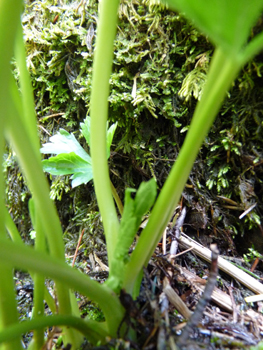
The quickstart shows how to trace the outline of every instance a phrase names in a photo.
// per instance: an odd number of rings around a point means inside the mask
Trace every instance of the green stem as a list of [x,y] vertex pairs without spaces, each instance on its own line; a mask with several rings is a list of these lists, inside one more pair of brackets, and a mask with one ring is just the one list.
[[106,134],[108,110],[109,82],[111,72],[113,56],[113,45],[116,31],[117,15],[119,0],[101,0],[100,6],[98,30],[94,60],[91,100],[91,138],[90,142],[94,185],[97,199],[103,222],[107,246],[109,266],[111,271],[111,266],[114,255],[114,251],[116,244],[119,227],[119,223],[111,191],[109,172],[107,160],[106,143]]
[[119,212],[122,217],[123,213],[123,205],[117,192],[116,189],[112,183],[113,182],[110,182],[112,194],[119,211]]
[[[49,196],[49,189],[46,178],[43,172],[40,158],[34,147],[31,143],[31,139],[29,136],[28,131],[23,120],[23,109],[21,99],[12,79],[11,89],[13,98],[13,103],[9,105],[8,121],[6,129],[6,135],[17,155],[19,163],[26,178],[33,194],[37,212],[39,213],[45,234],[47,238],[51,255],[56,257],[64,262],[64,245],[62,231],[56,209],[52,201]],[[70,300],[69,291],[64,285],[57,283],[56,287],[59,309],[59,313],[68,315],[72,312]],[[75,336],[71,329],[65,329],[64,333],[66,337],[66,341],[71,343],[73,347],[77,347]]]
[[36,210],[40,213],[44,231],[47,238],[51,254],[64,261],[64,249],[63,234],[55,206],[49,195],[49,187],[44,173],[42,167],[39,149],[36,151],[34,146],[31,141],[26,123],[23,119],[23,104],[14,80],[12,80],[11,88],[13,100],[9,108],[6,129],[6,136],[12,147],[15,151],[22,170],[28,182],[29,187],[34,196]]
[[105,329],[104,324],[89,320],[90,321],[85,321],[80,318],[72,316],[55,315],[51,316],[41,316],[36,319],[28,321],[24,321],[8,327],[5,331],[0,333],[0,343],[7,342],[19,337],[24,334],[33,330],[37,330],[48,327],[57,326],[65,326],[74,328],[80,332],[84,335],[87,336],[90,341],[95,344],[96,342],[105,340],[105,338],[109,335]]
[[[57,311],[55,302],[48,289],[46,285],[45,287],[44,294],[44,299],[46,302],[49,308],[52,313],[53,314],[57,313],[55,312]],[[29,270],[30,276],[31,274]]]
[[[40,317],[44,315],[44,300],[45,278],[43,276],[36,273],[32,275],[34,283],[34,294],[33,298],[34,304],[32,312],[32,319]],[[36,233],[35,243],[35,247],[36,251],[42,252],[46,252],[46,244],[45,235],[42,228],[43,227],[41,222],[39,213],[35,210],[34,197],[29,200],[29,208],[31,220]],[[44,343],[44,329],[38,329],[34,331],[33,338],[34,349],[36,350],[41,349]]]
[[19,23],[18,30],[16,38],[15,47],[15,57],[16,61],[19,71],[19,80],[20,90],[22,95],[23,111],[23,119],[28,132],[29,137],[34,150],[36,151],[37,156],[41,159],[39,150],[40,144],[39,140],[36,119],[35,106],[32,86],[31,85],[31,81],[29,73],[27,69],[26,62],[26,55],[23,38],[23,32],[21,23]]
[[57,281],[67,289],[67,287],[78,291],[84,295],[88,296],[92,300],[98,303],[104,313],[110,335],[116,337],[118,327],[124,315],[124,310],[116,294],[112,292],[112,290],[105,285],[102,285],[91,279],[86,275],[72,268],[64,262],[45,253],[35,251],[34,249],[24,245],[17,244],[2,238],[0,241],[0,262],[8,265],[9,266],[27,270],[49,277]]
[[[22,9],[22,2],[15,0],[0,0],[0,46],[1,50],[0,61],[0,120],[1,124],[0,131],[0,157],[1,161],[0,172],[0,237],[6,241],[5,222],[5,204],[4,200],[5,196],[4,181],[2,164],[4,145],[4,129],[9,110],[9,106],[12,101],[9,94],[10,70],[10,63],[13,52],[15,37]],[[12,267],[4,265],[1,261],[0,268],[1,281],[0,286],[0,330],[4,331],[6,327],[10,326],[18,321],[18,317],[16,299],[14,288],[13,275],[13,271]],[[16,349],[22,349],[21,343],[19,339],[11,339],[10,342],[2,346],[1,349],[9,350]]]
[[146,227],[141,234],[140,238],[136,247],[132,254],[125,273],[125,278],[124,287],[128,293],[132,293],[137,277],[144,266],[149,260],[160,238],[162,233],[172,216],[174,209],[179,201],[182,192],[202,143],[210,128],[219,110],[226,93],[230,87],[241,66],[239,61],[233,59],[228,57],[219,49],[217,49],[212,60],[211,65],[203,95],[196,108],[190,128],[178,157],[161,192],[153,209],[149,220]]
[[263,32],[262,32],[257,35],[257,36],[253,38],[253,40],[248,43],[243,51],[241,51],[240,58],[242,60],[242,64],[245,64],[255,56],[262,50],[263,46]]
[[[21,237],[18,231],[16,226],[13,221],[7,209],[6,207],[5,210],[5,226],[13,242],[23,245],[23,242]],[[47,303],[52,313],[56,313],[56,308],[54,300],[45,286],[44,295],[44,299]],[[29,270],[30,275],[34,275],[30,272]]]
[[[13,272],[12,267],[5,265],[1,260],[0,267],[1,282],[0,285],[0,331],[4,332],[7,327],[14,323],[18,322],[18,315],[17,310],[16,297],[14,289]],[[5,211],[4,194],[0,199],[0,236],[3,240],[7,241],[5,230]],[[4,346],[1,346],[1,349],[11,350],[14,349],[21,349],[21,344],[19,339],[11,339],[9,343]],[[3,130],[0,130],[0,159],[3,159],[4,139],[3,134]],[[3,170],[1,165],[0,174],[0,193],[4,193],[4,185]]]
[[[38,319],[40,317],[44,315],[44,293],[45,281],[45,277],[38,274],[34,274],[33,276],[34,286],[34,304],[32,312],[32,320]],[[33,337],[34,347],[35,350],[41,349],[44,343],[44,328],[42,328],[34,331]]]
[[[0,321],[0,332],[4,332],[7,327],[18,322],[18,317],[17,308],[14,290],[13,273],[13,269],[4,265],[1,262],[0,267],[1,278],[0,299],[0,308],[1,312]],[[22,350],[21,343],[19,339],[11,339],[10,342],[3,347],[1,346],[1,350],[3,349],[7,350],[20,349]]]
[[17,243],[23,244],[22,238],[21,237],[18,231],[16,226],[13,221],[11,216],[6,207],[5,206],[4,212],[5,216],[4,223],[5,221],[5,226],[12,240],[13,241]]

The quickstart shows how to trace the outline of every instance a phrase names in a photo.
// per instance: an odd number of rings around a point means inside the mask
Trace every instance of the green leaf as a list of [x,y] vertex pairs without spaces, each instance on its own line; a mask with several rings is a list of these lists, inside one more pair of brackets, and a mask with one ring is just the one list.
[[251,27],[253,26],[260,15],[263,8],[263,4],[262,0],[208,0],[163,0],[173,9],[178,10],[183,13],[203,32],[207,35],[214,44],[220,47],[229,54],[237,55],[245,44],[250,33]]
[[156,182],[154,178],[153,178],[147,182],[142,182],[136,194],[134,204],[135,202],[135,214],[139,221],[139,225],[143,216],[151,207],[154,203],[157,193],[157,186]]
[[[84,122],[80,124],[82,133],[85,138],[88,145],[90,145],[90,118],[91,117],[87,116]],[[110,156],[110,148],[112,143],[113,137],[117,127],[117,123],[113,123],[107,131],[107,158],[111,157]]]
[[33,228],[37,227],[36,226],[36,210],[34,201],[32,197],[29,200],[28,205],[30,216]]
[[112,143],[113,137],[117,127],[117,123],[115,123],[110,126],[110,127],[107,131],[107,158],[111,157],[110,156],[110,148]]
[[116,257],[121,259],[126,260],[128,253],[130,247],[139,228],[143,215],[150,209],[154,202],[156,197],[157,192],[157,188],[155,179],[151,179],[150,181],[146,182],[142,182],[138,190],[134,200],[131,196],[132,193],[136,192],[135,190],[130,188],[126,189],[125,194],[124,209],[117,241],[116,248]]
[[85,150],[84,150],[76,139],[74,135],[69,133],[65,130],[60,128],[59,133],[58,133],[50,138],[50,142],[43,145],[44,146],[40,149],[41,153],[48,154],[56,154],[58,155],[63,153],[64,154],[73,152],[84,160],[85,160],[89,163],[91,163],[91,159],[90,157]]
[[81,131],[86,140],[87,144],[90,145],[90,117],[87,116],[85,120],[84,119],[84,123],[80,123],[81,129]]
[[113,272],[110,278],[106,283],[117,292],[122,284],[122,280],[124,275],[123,271],[129,259],[129,250],[134,240],[143,216],[152,206],[155,200],[157,192],[157,187],[155,179],[152,179],[147,182],[142,182],[133,200],[131,194],[136,192],[136,190],[130,188],[126,189],[125,194],[124,209],[116,244],[114,255],[113,267]]
[[136,192],[134,189],[129,188],[125,190],[124,208],[119,231],[115,248],[113,261],[112,262],[112,273],[107,281],[107,285],[111,288],[117,293],[118,293],[121,287],[123,280],[125,264],[128,262],[129,257],[128,253],[130,247],[133,242],[137,229],[136,222],[137,224],[137,218],[134,212],[135,206],[134,201],[131,196],[131,193]]
[[131,194],[136,191],[133,189],[129,188],[125,190],[124,208],[119,231],[116,247],[116,257],[121,260],[125,259],[128,254],[128,251],[134,239],[135,235],[137,231],[137,218],[135,212],[135,202],[133,198],[132,200]]
[[48,172],[53,175],[71,175],[72,183],[72,187],[75,187],[81,184],[85,184],[90,181],[93,177],[91,162],[91,158],[81,146],[73,134],[68,133],[65,129],[60,129],[58,133],[50,138],[51,142],[44,144],[40,151],[45,154],[56,154],[57,156],[42,161],[44,171]]
[[44,171],[48,172],[53,175],[67,175],[74,174],[71,176],[72,182],[72,187],[75,187],[81,184],[85,184],[93,178],[91,162],[84,159],[79,156],[73,152],[69,153],[65,153],[59,154],[55,157],[51,157],[48,159],[42,161]]

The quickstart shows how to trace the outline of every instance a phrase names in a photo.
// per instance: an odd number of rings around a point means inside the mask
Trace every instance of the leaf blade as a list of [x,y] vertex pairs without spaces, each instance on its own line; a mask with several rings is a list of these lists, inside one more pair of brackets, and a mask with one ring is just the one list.
[[42,161],[44,171],[45,171],[53,175],[71,175],[72,183],[72,187],[75,187],[81,184],[85,184],[93,178],[91,162],[89,162],[79,156],[73,152],[69,153],[61,153],[54,157],[50,157],[50,158]]
[[111,157],[110,156],[110,150],[112,142],[117,126],[117,122],[113,124],[112,124],[107,131],[107,158]]
[[263,4],[261,0],[252,0],[248,2],[247,0],[208,0],[164,0],[172,9],[177,10],[184,13],[187,18],[194,22],[197,27],[207,35],[214,44],[221,47],[225,51],[230,54],[237,54],[245,44],[250,32],[251,27],[255,24],[263,8]]
[[90,163],[91,163],[91,159],[90,157],[85,150],[84,150],[76,139],[74,135],[69,133],[65,130],[64,129],[60,129],[58,133],[50,138],[50,142],[47,143],[43,145],[41,149],[40,148],[41,153],[48,154],[56,154],[56,155],[69,153],[73,152],[80,157]]

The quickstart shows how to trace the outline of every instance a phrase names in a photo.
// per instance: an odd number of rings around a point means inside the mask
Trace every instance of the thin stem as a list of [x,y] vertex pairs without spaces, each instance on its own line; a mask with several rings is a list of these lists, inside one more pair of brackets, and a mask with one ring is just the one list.
[[19,71],[19,80],[20,90],[22,95],[23,111],[23,119],[28,132],[29,137],[34,150],[36,151],[37,156],[41,159],[39,150],[40,144],[38,136],[37,129],[36,117],[34,99],[30,76],[26,64],[26,55],[23,38],[22,26],[19,22],[18,30],[16,38],[15,47],[15,57],[16,61]]
[[[38,274],[34,274],[33,276],[34,286],[34,304],[32,312],[32,320],[34,320],[44,315],[44,297],[45,277]],[[44,343],[44,328],[40,329],[38,329],[34,332],[33,337],[34,347],[36,350],[41,349]]]
[[91,138],[90,142],[94,185],[97,199],[103,222],[107,246],[109,265],[111,274],[111,266],[114,255],[114,251],[116,244],[119,226],[116,210],[112,196],[107,158],[106,145],[106,134],[108,110],[109,82],[111,72],[113,56],[113,45],[116,31],[117,15],[119,0],[101,0],[100,6],[98,30],[95,54],[94,58],[91,103]]
[[[32,313],[32,319],[43,316],[44,314],[44,299],[45,277],[36,273],[32,275],[34,283],[34,295],[33,297],[34,305]],[[46,252],[46,242],[39,213],[35,210],[34,197],[29,200],[30,215],[33,226],[36,232],[35,247],[36,251]],[[44,343],[44,329],[38,329],[34,332],[33,337],[34,349],[41,349]]]
[[[5,226],[13,242],[23,245],[23,242],[21,237],[18,231],[16,226],[13,221],[7,209],[6,207],[5,210]],[[45,286],[44,293],[44,298],[53,314],[56,313],[56,308],[54,300]],[[29,270],[30,275],[34,275],[30,272]]]
[[[53,298],[49,292],[49,290],[48,290],[46,285],[45,284],[44,295],[44,299],[46,302],[50,310],[53,314],[55,314],[57,310],[56,311],[56,306],[55,302]],[[31,274],[29,270],[30,276]]]
[[8,327],[4,330],[6,331],[0,333],[0,343],[7,342],[13,339],[33,330],[37,330],[48,327],[57,326],[66,326],[74,328],[89,338],[90,341],[94,343],[104,340],[109,335],[104,326],[104,324],[89,320],[90,321],[85,321],[79,317],[58,315],[54,315],[52,316],[42,316],[36,319],[22,322]]
[[189,339],[192,332],[194,328],[198,326],[199,323],[202,318],[204,311],[208,303],[210,302],[212,293],[216,285],[218,272],[218,259],[219,251],[214,243],[211,247],[212,255],[211,260],[211,265],[210,270],[209,277],[206,283],[206,286],[201,298],[199,300],[197,305],[186,326],[183,330],[177,342],[177,344],[180,348],[186,345],[188,339]]
[[123,205],[119,196],[116,189],[112,183],[113,182],[110,182],[112,194],[119,211],[119,212],[122,217],[123,213]]
[[184,143],[177,159],[162,190],[154,207],[146,227],[141,234],[140,238],[136,247],[131,256],[131,259],[127,266],[125,277],[124,287],[128,293],[133,293],[133,289],[137,278],[144,265],[148,262],[169,220],[171,219],[173,211],[179,201],[182,192],[202,143],[212,124],[218,112],[224,97],[232,82],[236,76],[240,68],[240,62],[228,57],[218,48],[214,54],[203,95],[195,111],[192,122]]
[[86,275],[72,268],[64,262],[45,253],[36,251],[30,247],[5,240],[2,238],[0,241],[0,261],[10,266],[32,271],[51,278],[57,281],[67,289],[67,287],[80,292],[99,304],[105,316],[109,332],[112,336],[116,336],[118,327],[124,315],[124,310],[120,303],[119,299],[115,293],[104,284],[104,286],[91,279]]
[[5,226],[12,240],[17,243],[23,244],[22,238],[21,237],[18,231],[16,226],[11,217],[11,216],[6,207],[4,208],[5,218],[4,223],[5,221]]
[[262,32],[257,35],[257,36],[253,38],[253,40],[248,43],[245,48],[244,51],[241,51],[241,59],[243,64],[245,64],[261,51],[263,48],[263,32]]

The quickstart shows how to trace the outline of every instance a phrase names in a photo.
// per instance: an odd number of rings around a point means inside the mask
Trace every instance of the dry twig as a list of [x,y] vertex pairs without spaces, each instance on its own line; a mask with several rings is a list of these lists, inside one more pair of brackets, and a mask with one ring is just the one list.
[[196,327],[203,315],[206,306],[210,300],[214,288],[216,284],[218,269],[217,263],[218,257],[219,252],[216,245],[211,245],[212,256],[211,259],[212,260],[211,265],[210,274],[208,279],[206,285],[204,292],[197,305],[195,310],[187,324],[178,340],[177,344],[179,347],[185,345],[194,327]]
[[[258,294],[263,294],[263,285],[258,281],[254,278],[245,272],[229,262],[220,256],[218,258],[218,268],[237,280],[248,288],[254,292]],[[207,261],[211,263],[211,251],[207,248],[204,247],[193,240],[184,234],[182,233],[178,240],[180,245],[186,248],[192,247],[195,254]]]

